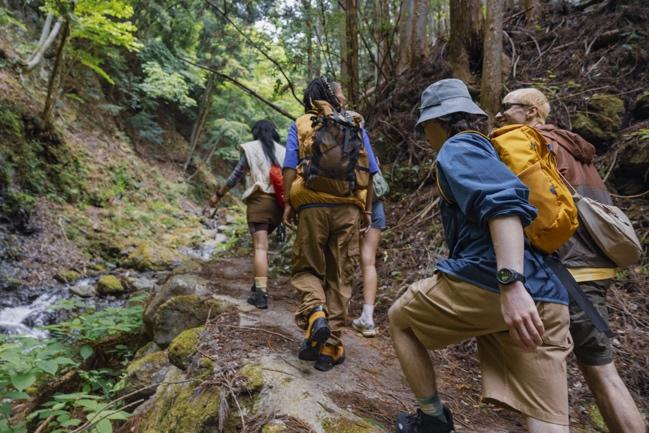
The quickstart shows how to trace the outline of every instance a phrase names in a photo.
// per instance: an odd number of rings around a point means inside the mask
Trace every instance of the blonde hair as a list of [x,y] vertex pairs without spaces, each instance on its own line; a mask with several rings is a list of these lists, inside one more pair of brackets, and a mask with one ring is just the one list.
[[508,93],[505,98],[506,100],[513,99],[511,102],[515,102],[537,108],[537,110],[540,122],[544,123],[550,112],[550,105],[545,95],[537,89],[533,88],[521,88]]

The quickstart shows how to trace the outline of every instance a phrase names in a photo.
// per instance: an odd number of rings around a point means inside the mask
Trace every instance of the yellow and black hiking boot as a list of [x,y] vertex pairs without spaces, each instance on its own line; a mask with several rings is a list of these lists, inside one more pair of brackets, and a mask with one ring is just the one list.
[[315,361],[318,357],[322,346],[327,340],[331,333],[328,325],[325,312],[320,309],[318,309],[309,316],[307,329],[305,339],[299,349],[298,356],[300,360]]
[[320,352],[319,356],[314,365],[314,368],[321,371],[330,371],[334,366],[344,363],[345,357],[344,348],[342,344],[334,345],[329,344],[325,344]]
[[399,413],[396,421],[397,433],[455,433],[451,411],[444,406],[443,411],[446,422],[442,421],[436,417],[430,416],[418,409],[415,414]]

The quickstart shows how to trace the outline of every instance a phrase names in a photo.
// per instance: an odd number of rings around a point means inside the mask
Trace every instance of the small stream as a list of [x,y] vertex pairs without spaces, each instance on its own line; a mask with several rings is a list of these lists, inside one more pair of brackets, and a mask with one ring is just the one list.
[[[71,283],[54,283],[46,285],[11,287],[7,285],[0,287],[0,334],[18,335],[27,335],[42,339],[48,335],[41,327],[59,322],[68,318],[70,313],[60,310],[54,311],[52,307],[62,300],[74,298],[79,300],[89,308],[98,310],[111,306],[125,305],[128,301],[127,297],[99,296],[96,292],[96,286],[99,276],[81,278]],[[196,247],[181,247],[177,250],[185,256],[202,261],[206,261],[212,258],[219,245],[227,241],[227,237],[220,228],[207,230],[207,240]],[[139,272],[131,270],[113,269],[110,273],[127,279],[134,286],[135,290],[153,291],[162,282],[168,273],[167,271],[157,272],[150,271],[144,272]],[[3,275],[11,275],[11,263],[0,260],[0,265],[7,272]]]

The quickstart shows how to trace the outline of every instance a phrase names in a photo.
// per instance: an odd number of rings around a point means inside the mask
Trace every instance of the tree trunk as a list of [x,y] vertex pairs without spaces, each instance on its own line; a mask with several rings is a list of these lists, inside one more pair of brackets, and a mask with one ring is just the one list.
[[384,84],[385,78],[389,73],[389,51],[389,44],[390,14],[388,0],[375,0],[374,5],[374,26],[373,30],[376,47],[376,85],[378,89]]
[[302,0],[303,12],[304,19],[305,23],[305,40],[307,59],[307,82],[314,78],[314,69],[313,42],[313,32],[312,9],[310,0]]
[[53,43],[58,35],[63,25],[63,19],[59,18],[50,31],[52,17],[48,15],[36,50],[28,60],[26,63],[28,71],[34,69],[42,60],[44,55],[48,49]]
[[487,15],[485,28],[484,49],[481,89],[481,105],[485,109],[492,119],[498,111],[500,106],[502,89],[503,85],[502,64],[503,44],[502,46],[503,34],[503,28],[504,6],[501,0],[488,0],[487,5]]
[[54,66],[49,78],[47,95],[42,116],[44,122],[48,124],[53,105],[56,100],[55,94],[56,92],[56,82],[63,56],[65,44],[66,44],[70,31],[70,23],[69,19],[66,19],[64,24],[60,43],[57,52]]
[[479,70],[480,63],[482,58],[483,24],[484,19],[482,13],[481,0],[452,0],[450,3],[450,24],[451,28],[449,44],[449,61],[451,65],[454,77],[462,80],[467,84],[472,83],[473,79],[472,72]]
[[397,72],[401,73],[411,64],[412,50],[413,18],[414,16],[414,6],[415,0],[402,0],[401,7],[399,25],[399,41],[397,67]]
[[345,25],[344,31],[341,36],[341,67],[342,83],[346,91],[347,97],[351,105],[354,106],[358,103],[359,91],[358,32],[358,0],[344,0],[345,18]]
[[205,89],[202,96],[196,123],[195,121],[190,138],[190,149],[187,160],[184,166],[184,172],[186,173],[193,157],[202,134],[209,114],[211,103],[211,99],[215,86],[215,73],[209,74]]
[[413,22],[412,47],[410,59],[410,67],[414,68],[424,59],[428,56],[429,48],[428,31],[428,27],[430,7],[429,0],[415,0]]

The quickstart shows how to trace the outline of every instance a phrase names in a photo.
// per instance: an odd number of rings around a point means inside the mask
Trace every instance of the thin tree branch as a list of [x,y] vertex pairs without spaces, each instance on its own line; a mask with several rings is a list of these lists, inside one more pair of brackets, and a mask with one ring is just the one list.
[[304,104],[301,99],[296,95],[294,86],[292,82],[288,77],[281,65],[274,59],[264,50],[262,49],[240,28],[238,26],[233,20],[229,18],[227,14],[223,11],[215,4],[209,0],[206,0],[206,3],[211,6],[227,21],[234,27],[237,32],[241,34],[248,43],[258,51],[267,59],[276,66],[279,71],[285,79],[289,87],[294,98],[302,105]]
[[236,79],[229,76],[210,67],[203,65],[198,64],[188,59],[178,56],[177,58],[182,61],[189,64],[202,69],[209,71],[222,78],[231,82],[245,92],[254,97],[284,116],[294,121],[296,118],[286,111],[280,107],[273,103],[269,101]]

